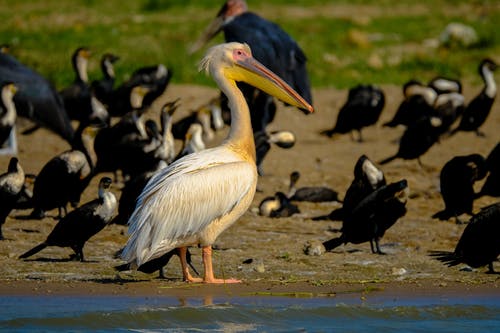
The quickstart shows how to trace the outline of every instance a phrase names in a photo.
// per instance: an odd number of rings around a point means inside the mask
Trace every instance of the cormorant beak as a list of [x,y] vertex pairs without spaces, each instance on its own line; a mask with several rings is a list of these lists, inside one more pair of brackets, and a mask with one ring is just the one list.
[[407,201],[409,197],[410,191],[407,181],[404,179],[395,184],[400,188],[398,192],[395,194],[395,198],[399,201],[403,203]]
[[164,107],[170,116],[172,116],[175,112],[179,106],[180,97],[174,100],[174,101],[166,103],[164,106]]
[[86,59],[89,59],[91,55],[91,51],[87,49],[82,49],[79,54],[82,57]]
[[197,40],[189,49],[189,54],[193,54],[200,49],[209,41],[216,35],[221,31],[222,26],[224,22],[224,15],[219,14],[207,27],[202,34]]
[[226,70],[226,75],[230,78],[236,81],[242,81],[250,84],[290,105],[306,110],[310,113],[314,111],[313,107],[306,101],[292,88],[283,80],[262,64],[252,57],[250,49],[247,45],[245,49],[235,49],[233,52],[233,58],[236,66]]

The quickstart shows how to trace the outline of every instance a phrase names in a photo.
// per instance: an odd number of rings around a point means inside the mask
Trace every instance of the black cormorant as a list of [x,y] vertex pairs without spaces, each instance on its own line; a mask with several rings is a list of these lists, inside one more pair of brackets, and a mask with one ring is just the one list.
[[49,246],[67,247],[71,247],[76,255],[76,260],[85,261],[83,252],[83,248],[85,244],[89,239],[100,231],[110,222],[116,211],[117,202],[113,193],[108,190],[111,184],[111,179],[107,177],[102,177],[99,183],[98,198],[86,203],[72,211],[64,217],[58,222],[45,241],[20,256],[20,259],[29,257]]
[[442,220],[446,220],[452,217],[456,218],[457,223],[460,223],[458,216],[464,213],[471,215],[473,214],[473,202],[475,197],[474,188],[474,183],[479,180],[483,179],[486,175],[487,171],[485,159],[480,154],[473,154],[464,156],[457,156],[448,161],[443,167],[440,173],[440,192],[445,205],[445,209],[436,213],[431,217]]
[[323,131],[321,133],[330,137],[337,133],[341,134],[350,133],[356,130],[359,134],[358,141],[362,143],[363,139],[361,130],[365,127],[371,126],[377,122],[385,105],[385,96],[383,91],[379,88],[372,85],[357,85],[349,90],[347,100],[340,110],[337,116],[337,120],[335,125],[332,129]]
[[126,181],[122,189],[118,204],[118,211],[117,215],[113,219],[112,223],[116,224],[125,225],[127,224],[129,218],[133,212],[135,208],[137,199],[142,192],[142,191],[149,180],[157,171],[163,168],[168,165],[165,163],[160,163],[155,169],[149,170]]
[[290,179],[289,190],[287,196],[292,201],[324,202],[328,202],[335,201],[340,202],[338,196],[338,192],[328,187],[324,186],[309,186],[297,188],[296,185],[300,177],[300,172],[295,171],[290,174]]
[[165,161],[168,165],[174,161],[176,154],[174,137],[172,131],[173,120],[173,116],[179,105],[177,100],[172,101],[165,104],[163,106],[160,113],[161,133],[161,144],[156,150],[154,155],[158,158]]
[[342,207],[336,209],[326,216],[319,216],[312,219],[315,220],[323,220],[328,219],[334,221],[343,221],[345,216],[348,216],[356,206],[362,200],[374,191],[383,186],[386,185],[386,180],[383,171],[376,167],[374,163],[365,155],[362,155],[357,161],[354,168],[354,178],[346,192],[346,193],[343,199]]
[[456,92],[440,93],[436,98],[433,106],[434,110],[434,114],[431,116],[435,116],[441,119],[440,132],[443,133],[448,132],[450,128],[457,119],[463,114],[465,107],[465,101],[464,96],[460,93]]
[[57,218],[61,218],[66,212],[66,207],[69,202],[75,208],[78,204],[82,193],[88,185],[94,174],[94,170],[96,159],[93,147],[93,142],[98,128],[91,126],[80,126],[75,137],[75,141],[73,145],[73,149],[66,151],[54,157],[45,164],[37,175],[34,184],[32,201],[34,209],[31,214],[26,218],[39,219],[44,217],[46,211],[56,208],[60,210]]
[[441,76],[437,76],[430,80],[427,85],[431,88],[435,90],[437,94],[452,93],[457,93],[461,94],[462,92],[462,85],[460,81],[459,80]]
[[391,120],[383,124],[383,126],[391,127],[395,127],[399,125],[408,126],[416,122],[422,118],[426,118],[434,114],[434,106],[437,95],[436,91],[430,87],[425,86],[420,82],[416,80],[410,80],[404,84],[403,91],[404,99],[400,104],[395,114]]
[[323,242],[325,249],[329,251],[343,244],[350,243],[358,244],[370,241],[372,253],[383,254],[379,246],[379,241],[390,227],[400,218],[406,214],[406,204],[409,190],[407,182],[404,178],[403,180],[380,187],[366,197],[348,214],[344,218],[342,229],[342,236]]
[[[172,71],[162,64],[157,64],[159,65],[148,66],[140,68],[133,72],[130,78],[114,90],[112,98],[108,102],[107,106],[110,115],[114,117],[120,117],[134,109],[141,108],[147,108],[160,96],[164,93],[172,76]],[[133,90],[137,87],[142,87],[147,89],[142,97],[139,106],[134,99],[134,94]]]
[[379,162],[382,165],[388,163],[397,158],[401,158],[407,160],[418,159],[419,164],[422,165],[420,157],[428,151],[435,143],[439,141],[439,138],[442,133],[442,120],[438,117],[423,117],[407,127],[400,140],[398,150],[396,154]]
[[284,130],[280,131],[274,131],[268,132],[264,131],[254,132],[254,138],[256,149],[256,162],[259,175],[262,176],[264,175],[263,167],[262,164],[267,154],[270,151],[272,143],[273,144],[281,148],[287,149],[291,148],[295,145],[296,139],[294,133],[287,131]]
[[454,252],[434,251],[430,255],[450,266],[455,266],[461,263],[464,263],[471,267],[476,268],[488,265],[488,273],[495,273],[493,265],[493,261],[497,260],[500,253],[500,203],[496,203],[483,208],[470,219],[461,236],[457,244]]
[[203,130],[202,125],[198,123],[192,123],[184,139],[183,146],[175,158],[177,160],[189,154],[203,150],[207,147],[206,146],[202,136]]
[[89,49],[85,47],[80,47],[74,51],[72,55],[72,65],[75,75],[74,81],[68,86],[62,89],[60,93],[63,99],[65,108],[70,118],[72,119],[81,121],[89,119],[92,112],[91,101],[91,91],[89,83],[87,68],[88,68],[88,62],[91,54]]
[[271,217],[273,218],[288,217],[301,212],[298,207],[298,206],[292,203],[288,197],[282,192],[276,192],[274,196],[267,197],[262,200],[259,205],[259,214],[262,216]]
[[496,96],[497,89],[493,73],[498,66],[492,59],[484,59],[479,66],[479,72],[484,82],[484,87],[480,93],[468,104],[463,113],[459,124],[451,133],[452,135],[460,131],[474,131],[479,136],[484,135],[479,129],[485,122],[490,112]]
[[[130,112],[123,116],[117,123],[110,127],[103,128],[98,132],[94,142],[94,147],[97,159],[95,173],[108,172],[114,172],[116,181],[116,174],[118,170],[123,170],[124,165],[130,160],[131,154],[131,149],[142,147],[150,143],[152,139],[157,139],[149,136],[145,118],[145,109],[139,109]],[[138,163],[141,161],[131,161],[131,163]]]
[[100,63],[101,70],[103,74],[103,78],[99,80],[95,80],[91,82],[91,88],[93,93],[95,97],[105,105],[109,105],[110,101],[113,97],[113,93],[115,80],[115,73],[113,64],[118,60],[120,60],[118,56],[111,53],[106,53],[102,55]]
[[2,227],[6,219],[14,207],[22,191],[25,180],[25,174],[16,157],[14,157],[10,160],[7,172],[1,175],[0,176],[0,240],[4,239],[2,231]]
[[500,143],[498,143],[492,150],[489,154],[486,159],[486,165],[488,170],[488,174],[486,179],[482,186],[480,191],[477,193],[476,197],[480,197],[486,195],[496,197],[500,197]]

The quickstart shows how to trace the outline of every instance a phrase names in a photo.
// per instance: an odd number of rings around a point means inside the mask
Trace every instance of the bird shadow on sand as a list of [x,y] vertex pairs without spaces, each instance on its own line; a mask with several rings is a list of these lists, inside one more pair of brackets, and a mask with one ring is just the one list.
[[[102,284],[118,284],[120,285],[147,282],[149,282],[152,280],[146,278],[142,279],[134,277],[127,278],[116,275],[114,278],[101,278],[89,279],[85,279],[84,282],[90,282]],[[168,277],[164,278],[158,277],[151,279],[156,281],[175,282],[183,282],[182,278],[176,277]]]
[[35,217],[31,214],[27,214],[29,215],[16,215],[11,217],[15,219],[16,220],[41,220],[47,218],[58,221],[60,220],[60,217],[56,215],[50,215],[46,214],[41,218]]
[[73,256],[69,256],[71,257],[63,258],[52,258],[42,257],[31,259],[21,259],[27,262],[49,262],[53,263],[64,262],[73,262],[92,263],[98,263],[101,261],[93,260],[87,260],[81,261]]

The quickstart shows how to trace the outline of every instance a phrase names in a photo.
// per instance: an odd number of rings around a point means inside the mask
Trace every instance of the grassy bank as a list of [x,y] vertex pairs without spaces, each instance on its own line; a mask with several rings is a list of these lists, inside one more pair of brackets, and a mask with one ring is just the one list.
[[[414,77],[426,80],[438,74],[479,81],[475,68],[482,58],[488,56],[500,61],[500,38],[497,32],[500,19],[500,4],[496,1],[451,1],[444,0],[428,1],[418,4],[410,0],[393,1],[343,0],[326,2],[317,0],[274,1],[248,0],[249,8],[263,16],[278,23],[298,41],[308,56],[312,84],[317,87],[331,86],[343,89],[359,82],[400,84]],[[12,53],[25,63],[35,68],[61,87],[73,79],[70,60],[73,50],[82,45],[90,47],[93,52],[90,74],[91,79],[100,77],[99,58],[105,52],[112,52],[122,57],[116,65],[117,76],[120,82],[137,67],[162,62],[174,70],[173,83],[211,84],[209,79],[197,73],[196,64],[204,51],[189,56],[186,50],[217,12],[222,1],[203,2],[190,0],[180,1],[167,0],[109,1],[82,0],[70,1],[47,0],[43,2],[1,0],[0,5],[0,43],[12,44]],[[449,22],[462,22],[474,28],[480,38],[474,45],[467,47],[456,45],[446,47],[438,45],[439,36]],[[221,35],[213,43],[223,41]]]

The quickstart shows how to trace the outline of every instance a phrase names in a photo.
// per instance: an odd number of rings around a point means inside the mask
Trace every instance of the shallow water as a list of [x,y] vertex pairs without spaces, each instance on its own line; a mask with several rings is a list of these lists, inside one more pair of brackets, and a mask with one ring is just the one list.
[[495,295],[461,297],[401,297],[376,296],[366,299],[358,297],[329,297],[301,298],[264,296],[197,298],[106,296],[12,296],[0,297],[0,330],[11,332],[56,331],[87,331],[110,332],[130,331],[141,332],[371,332],[500,332],[500,297]]

